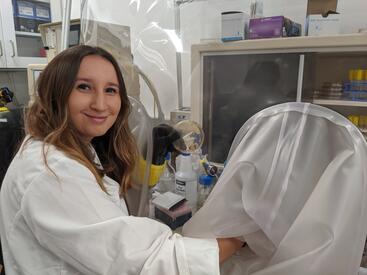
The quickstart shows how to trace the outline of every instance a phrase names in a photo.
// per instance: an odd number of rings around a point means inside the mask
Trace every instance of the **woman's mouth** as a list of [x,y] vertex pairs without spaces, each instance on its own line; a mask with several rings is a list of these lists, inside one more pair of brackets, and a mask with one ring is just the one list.
[[107,116],[94,115],[86,114],[84,115],[90,120],[95,123],[103,123],[107,118]]

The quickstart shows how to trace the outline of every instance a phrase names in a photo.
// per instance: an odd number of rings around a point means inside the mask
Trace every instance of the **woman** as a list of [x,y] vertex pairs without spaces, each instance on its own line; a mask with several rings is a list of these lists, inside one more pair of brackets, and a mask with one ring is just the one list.
[[[26,131],[28,135],[6,174],[0,196],[0,230],[7,274],[215,274],[219,273],[218,260],[223,261],[243,245],[238,239],[192,239],[173,234],[168,227],[154,220],[129,216],[127,208],[122,196],[129,184],[136,157],[136,147],[127,123],[129,104],[121,72],[114,58],[103,49],[86,46],[76,46],[61,53],[52,60],[41,75],[38,84],[39,97],[29,111],[26,120]],[[97,148],[98,157],[91,144]]]

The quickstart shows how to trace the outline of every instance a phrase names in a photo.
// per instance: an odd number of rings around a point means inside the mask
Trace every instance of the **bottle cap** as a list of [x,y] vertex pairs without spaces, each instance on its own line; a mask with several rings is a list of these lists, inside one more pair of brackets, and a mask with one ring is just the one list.
[[214,177],[209,175],[201,175],[199,178],[199,183],[203,185],[208,186],[212,184],[213,182]]

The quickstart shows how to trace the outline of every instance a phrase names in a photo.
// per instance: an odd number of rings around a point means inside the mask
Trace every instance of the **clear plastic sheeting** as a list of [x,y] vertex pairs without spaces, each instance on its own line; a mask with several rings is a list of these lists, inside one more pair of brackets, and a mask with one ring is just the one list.
[[359,269],[366,236],[367,220],[367,144],[359,130],[346,119],[337,113],[323,107],[304,103],[285,103],[260,111],[245,123],[238,133],[232,145],[227,164],[219,180],[204,206],[196,214],[183,228],[184,235],[194,237],[241,237],[249,244],[221,267],[222,274],[235,274],[278,275],[291,274],[304,275],[308,274],[319,275],[331,274],[336,275],[357,274]]
[[[148,206],[149,196],[149,187],[148,183],[150,174],[150,168],[153,152],[153,144],[152,135],[153,123],[146,111],[144,107],[139,101],[132,97],[129,97],[131,108],[131,112],[129,116],[129,126],[136,140],[139,152],[139,158],[144,159],[145,161],[145,166],[141,166],[138,164],[133,174],[133,180],[132,185],[128,190],[125,197],[129,210],[130,214],[140,216],[147,216],[149,212]],[[143,173],[144,177],[140,177],[141,173]]]

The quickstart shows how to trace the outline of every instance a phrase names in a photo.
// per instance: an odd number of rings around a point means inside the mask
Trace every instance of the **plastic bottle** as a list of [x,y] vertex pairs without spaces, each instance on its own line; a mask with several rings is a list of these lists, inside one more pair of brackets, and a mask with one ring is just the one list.
[[170,191],[173,192],[175,191],[175,171],[170,162],[171,157],[171,153],[167,153],[165,160],[165,166],[164,171],[161,176],[159,182],[156,187],[156,191],[163,193]]
[[202,175],[199,177],[198,192],[198,199],[197,208],[200,209],[203,205],[210,193],[214,185],[214,181],[215,177],[208,175]]
[[175,173],[176,179],[175,192],[185,197],[193,212],[195,212],[197,208],[197,175],[192,166],[192,162],[191,155],[184,154],[177,156],[178,160],[176,162],[177,167],[176,174]]

